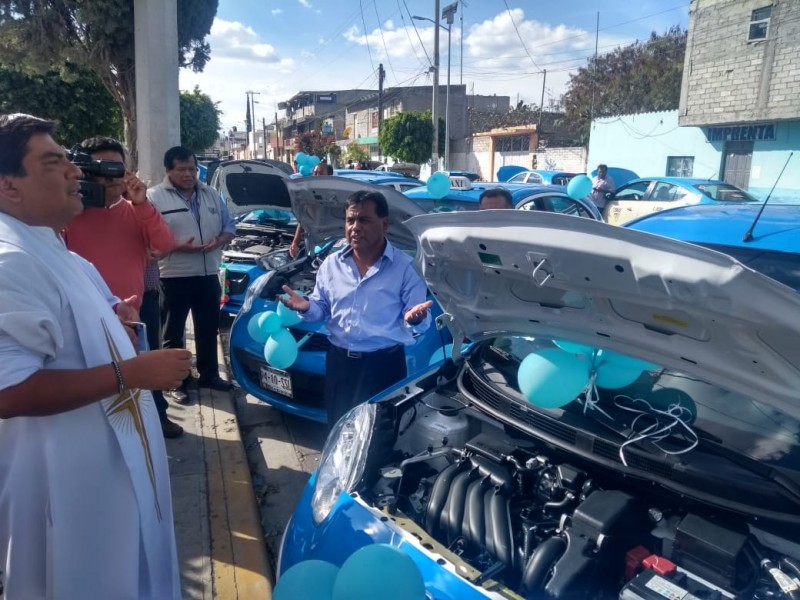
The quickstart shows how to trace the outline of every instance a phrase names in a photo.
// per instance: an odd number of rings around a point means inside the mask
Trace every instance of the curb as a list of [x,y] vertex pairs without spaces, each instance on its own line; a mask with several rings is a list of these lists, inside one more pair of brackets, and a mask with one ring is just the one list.
[[[219,392],[203,389],[200,395],[200,419],[206,459],[208,490],[209,531],[211,540],[211,567],[213,576],[214,597],[228,599],[272,598],[273,576],[268,562],[266,545],[247,457],[237,419],[232,392]],[[221,343],[218,347],[218,359],[221,373],[228,373]]]

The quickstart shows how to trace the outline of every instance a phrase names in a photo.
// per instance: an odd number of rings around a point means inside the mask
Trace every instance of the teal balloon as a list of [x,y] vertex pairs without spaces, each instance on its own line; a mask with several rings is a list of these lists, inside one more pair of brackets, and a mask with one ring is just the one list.
[[574,400],[585,388],[589,382],[590,374],[590,362],[585,358],[557,348],[546,348],[530,354],[524,358],[519,367],[517,377],[520,390],[527,400],[536,406],[544,408],[557,408],[565,405]]
[[295,160],[299,166],[304,165],[308,157],[307,153],[302,152],[298,152],[295,156]]
[[264,347],[264,356],[266,361],[272,366],[279,369],[287,369],[294,363],[297,358],[299,350],[293,335],[287,329],[281,328],[269,336]]
[[281,327],[281,320],[279,315],[274,311],[265,311],[252,316],[248,323],[247,328],[249,335],[256,341],[260,343],[265,343],[269,336]]
[[271,595],[273,600],[331,600],[332,596],[334,583],[340,569],[329,562],[318,560],[305,560],[294,565],[283,573],[278,580]]
[[307,164],[303,164],[299,166],[298,171],[301,175],[306,176],[308,176],[312,174],[312,167],[311,167]]
[[582,344],[561,340],[553,340],[554,344],[561,349],[574,354],[578,354],[590,356],[597,350],[594,347]]
[[444,349],[440,348],[435,351],[431,356],[429,362],[429,366],[441,361],[443,361],[450,357],[453,349],[453,344],[448,344],[444,346]]
[[297,312],[280,302],[278,303],[277,312],[281,325],[287,327],[294,325],[302,321]]
[[595,379],[595,384],[599,387],[606,389],[617,389],[629,386],[637,380],[642,374],[642,370],[618,365],[610,362],[605,362],[598,366]]
[[309,155],[306,160],[305,164],[312,168],[312,169],[316,166],[321,163],[321,158],[315,155]]
[[626,367],[632,370],[638,369],[640,371],[656,369],[661,368],[657,364],[614,352],[606,350],[603,350],[599,357],[602,362],[612,363],[618,366]]
[[386,544],[371,544],[358,550],[349,557],[341,567],[334,583],[332,600],[425,600],[426,592],[423,577],[412,558],[398,549]]
[[567,187],[567,192],[571,199],[583,199],[592,192],[592,181],[587,175],[578,175],[570,180]]
[[449,176],[442,172],[435,172],[427,179],[427,189],[431,196],[436,199],[440,199],[447,195],[450,189],[450,181]]

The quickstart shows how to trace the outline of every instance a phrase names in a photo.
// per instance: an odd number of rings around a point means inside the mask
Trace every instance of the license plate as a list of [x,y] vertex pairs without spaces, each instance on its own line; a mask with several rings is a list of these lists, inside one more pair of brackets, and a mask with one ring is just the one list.
[[290,374],[288,372],[267,366],[262,366],[260,374],[261,386],[266,389],[285,396],[292,397],[292,383]]

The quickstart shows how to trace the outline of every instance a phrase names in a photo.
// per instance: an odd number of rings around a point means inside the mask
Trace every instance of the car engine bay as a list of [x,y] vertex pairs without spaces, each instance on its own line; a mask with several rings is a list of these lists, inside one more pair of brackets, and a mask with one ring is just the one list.
[[414,528],[404,528],[426,549],[441,548],[439,562],[447,561],[473,585],[492,590],[507,598],[739,599],[800,598],[800,552],[796,525],[780,530],[775,524],[723,509],[671,491],[643,478],[631,477],[556,448],[503,424],[472,406],[462,391],[443,387],[381,404],[365,477],[357,491],[362,501],[403,527],[403,522],[414,522]]

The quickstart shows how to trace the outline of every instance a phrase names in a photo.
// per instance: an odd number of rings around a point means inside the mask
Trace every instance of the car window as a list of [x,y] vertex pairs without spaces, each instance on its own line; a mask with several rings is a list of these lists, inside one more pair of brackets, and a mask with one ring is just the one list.
[[650,182],[648,181],[641,181],[628,184],[620,188],[616,193],[612,195],[612,200],[640,200],[644,197]]
[[656,201],[672,201],[676,200],[682,196],[680,192],[681,188],[673,184],[666,182],[656,182],[653,190],[649,199]]
[[508,180],[508,183],[525,183],[527,174],[527,173],[522,172],[524,173],[518,173]]
[[446,198],[442,199],[424,198],[411,198],[417,205],[427,212],[439,213],[440,212],[452,212],[476,210],[480,207],[477,201],[452,200]]
[[757,199],[746,192],[730,184],[724,184],[711,183],[707,184],[697,184],[695,187],[707,197],[720,201],[757,201]]
[[416,188],[416,187],[420,187],[420,184],[412,183],[408,183],[410,184],[399,184],[398,188],[401,192]]
[[593,218],[582,205],[571,198],[560,195],[541,195],[523,200],[517,209],[524,210],[534,210],[579,216]]
[[569,182],[575,175],[557,175],[552,178],[552,184],[554,185],[567,186]]
[[529,173],[527,178],[526,183],[533,184],[542,184],[543,180],[542,176],[537,173]]

